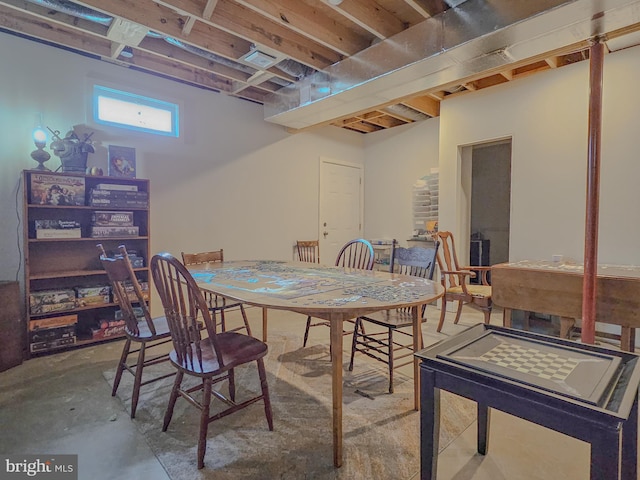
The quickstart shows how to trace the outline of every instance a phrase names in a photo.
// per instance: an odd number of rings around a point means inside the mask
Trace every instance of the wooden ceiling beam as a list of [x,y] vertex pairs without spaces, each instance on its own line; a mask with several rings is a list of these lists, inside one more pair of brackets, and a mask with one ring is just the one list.
[[554,57],[549,57],[545,58],[545,61],[550,68],[556,68],[560,66],[561,66],[562,58],[561,56],[552,56]]
[[238,3],[277,23],[281,23],[300,34],[345,56],[352,55],[370,46],[370,38],[366,38],[356,32],[352,26],[339,23],[325,13],[321,7],[314,7],[299,0],[282,0],[277,3],[270,0],[234,0]]
[[514,80],[513,79],[513,70],[509,69],[507,70],[502,70],[498,73],[501,75],[508,81]]
[[[193,0],[156,0],[137,0],[136,4],[147,4],[144,8],[151,8],[148,4],[154,4],[170,11],[181,18],[185,16],[193,16],[198,17],[194,31],[201,25],[216,28],[255,44],[271,48],[282,53],[288,57],[316,69],[322,69],[342,59],[342,55],[301,35],[286,27],[267,18],[244,6],[229,0],[218,0],[211,19],[207,20],[201,17],[202,5],[201,1]],[[87,0],[95,3],[112,2],[116,0]],[[117,0],[123,2],[131,0]],[[193,33],[189,38],[193,40]],[[249,52],[248,48],[243,54]]]
[[404,0],[405,2],[426,18],[434,16],[444,12],[450,7],[442,0]]
[[396,17],[372,0],[350,0],[342,2],[340,5],[332,5],[324,0],[327,5],[343,15],[351,21],[380,39],[385,39],[394,35],[405,29],[405,25]]
[[201,17],[205,20],[210,20],[214,10],[218,2],[218,0],[207,0],[205,5],[202,11]]
[[190,16],[188,16],[186,21],[182,29],[182,35],[187,37],[190,33],[196,21],[196,17]]
[[[105,37],[101,37],[88,33],[83,33],[79,30],[64,25],[52,24],[45,24],[32,15],[12,9],[6,5],[0,4],[0,25],[9,30],[54,43],[83,52],[109,59],[111,52],[111,41]],[[125,62],[119,60],[112,62],[122,66],[134,66],[155,73],[160,73],[187,82],[220,91],[229,90],[232,84],[230,80],[222,79],[202,70],[188,67],[136,49],[135,61]]]
[[0,5],[6,5],[7,13],[12,9],[20,13],[16,15],[21,19],[27,18],[24,14],[31,14],[37,17],[50,22],[75,28],[85,32],[94,33],[99,36],[106,37],[109,27],[105,25],[80,18],[45,7],[23,0],[1,0]]
[[242,71],[192,53],[170,44],[159,38],[151,38],[147,37],[139,45],[137,49],[175,60],[186,65],[193,65],[204,70],[207,70],[214,74],[222,76],[235,81],[245,82],[250,78],[251,74]]
[[412,120],[408,119],[401,119],[393,115],[383,114],[384,115],[369,118],[363,121],[380,127],[387,128],[391,128],[408,123],[412,123]]
[[135,49],[135,53],[133,57],[125,62],[123,62],[143,69],[179,78],[184,81],[198,85],[207,87],[225,93],[229,93],[233,91],[235,82],[213,75],[208,71],[186,65],[179,62],[166,59]]
[[182,29],[186,20],[183,16],[169,9],[150,0],[79,0],[75,3],[147,26],[153,31],[185,42],[200,48],[229,59],[237,59],[249,50],[250,42],[209,25],[200,22],[196,22],[189,36],[183,35]]
[[421,96],[406,99],[401,102],[402,104],[420,112],[431,117],[435,117],[439,116],[440,108],[440,102],[432,97],[425,95]]
[[[350,123],[343,128],[351,129],[363,133],[369,133],[381,130],[384,128],[374,125],[361,121],[354,123]],[[341,125],[336,125],[339,126]]]

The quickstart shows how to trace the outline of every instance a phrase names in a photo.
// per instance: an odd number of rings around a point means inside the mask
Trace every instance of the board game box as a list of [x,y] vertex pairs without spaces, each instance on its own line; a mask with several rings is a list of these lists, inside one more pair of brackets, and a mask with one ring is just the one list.
[[92,214],[92,224],[95,226],[133,226],[134,218],[133,211],[97,211]]
[[59,238],[81,238],[81,225],[79,222],[70,220],[34,220],[36,239]]
[[64,315],[32,320],[30,320],[29,325],[29,330],[32,331],[40,329],[44,329],[62,327],[77,324],[78,317],[75,313],[71,315]]
[[79,177],[66,175],[34,173],[30,175],[30,194],[29,201],[31,204],[54,205],[85,205],[85,181],[84,177]]
[[127,237],[128,236],[139,236],[139,226],[91,226],[90,235],[93,238]]
[[78,305],[83,306],[110,303],[111,295],[111,286],[97,286],[95,287],[75,287]]
[[62,290],[50,290],[34,291],[30,293],[29,301],[30,305],[30,313],[33,315],[42,314],[73,309],[76,307],[76,296],[74,290],[70,289],[66,289]]

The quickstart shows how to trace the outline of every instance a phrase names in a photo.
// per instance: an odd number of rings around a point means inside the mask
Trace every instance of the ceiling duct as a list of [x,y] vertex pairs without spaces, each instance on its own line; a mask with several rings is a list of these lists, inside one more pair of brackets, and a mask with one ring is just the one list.
[[296,84],[271,94],[265,99],[264,112],[265,120],[295,129],[304,128],[344,117],[354,111],[363,111],[397,99],[454,84],[465,78],[568,46],[640,22],[640,0],[468,0],[458,6],[426,20],[361,52],[307,77]]
[[63,13],[105,25],[110,25],[113,20],[113,17],[107,15],[87,7],[82,6],[66,0],[27,0],[31,3],[42,6]]
[[384,108],[381,110],[393,116],[397,116],[414,121],[419,121],[427,119],[431,117],[416,110],[407,106],[400,104],[394,104],[396,105],[391,105]]

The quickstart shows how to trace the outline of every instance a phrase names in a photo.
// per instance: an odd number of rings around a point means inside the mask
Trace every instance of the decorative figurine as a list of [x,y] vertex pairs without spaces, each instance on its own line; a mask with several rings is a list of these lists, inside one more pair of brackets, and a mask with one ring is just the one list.
[[87,159],[88,153],[94,153],[95,151],[90,139],[93,133],[85,134],[83,140],[80,140],[76,133],[72,130],[68,132],[64,138],[59,137],[60,132],[57,130],[54,131],[47,127],[53,135],[54,139],[50,146],[54,154],[60,158],[63,172],[85,173],[87,166]]

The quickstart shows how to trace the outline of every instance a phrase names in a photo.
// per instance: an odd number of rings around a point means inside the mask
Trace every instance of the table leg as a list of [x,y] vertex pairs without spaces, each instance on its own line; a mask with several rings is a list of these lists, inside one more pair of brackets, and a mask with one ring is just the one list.
[[560,317],[560,338],[564,339],[568,339],[571,330],[575,324],[575,319],[568,317]]
[[486,455],[489,445],[490,412],[490,408],[485,404],[477,403],[477,450],[479,454]]
[[635,337],[635,329],[627,326],[622,326],[621,328],[620,345],[620,349],[624,351],[633,352],[634,348],[632,337]]
[[421,480],[436,480],[437,476],[437,460],[439,449],[440,417],[440,390],[435,387],[435,379],[436,375],[434,371],[424,368],[420,372],[421,382],[421,401],[420,424]]
[[262,311],[262,317],[263,333],[262,338],[263,336],[263,342],[267,343],[267,308],[263,308]]
[[340,314],[330,316],[330,341],[332,365],[332,390],[333,412],[333,433],[334,467],[341,467],[343,458],[343,449],[342,412],[343,392],[342,377],[343,337],[343,318]]
[[[416,352],[423,348],[420,341],[422,337],[421,332],[421,317],[420,319],[421,306],[413,306],[411,312],[412,312],[413,328],[413,351]],[[414,394],[414,410],[419,411],[420,407],[420,375],[419,362],[418,358],[414,356],[413,361]]]
[[512,309],[510,308],[506,308],[506,306],[503,310],[503,326],[509,328],[511,328],[512,324]]
[[638,438],[638,396],[636,396],[627,421],[623,424],[622,437],[622,453],[621,480],[637,480],[637,460]]
[[[619,479],[619,471],[621,452],[621,436],[617,430],[613,429],[593,433],[591,444],[590,480],[610,480]],[[634,462],[638,460],[634,458]]]

